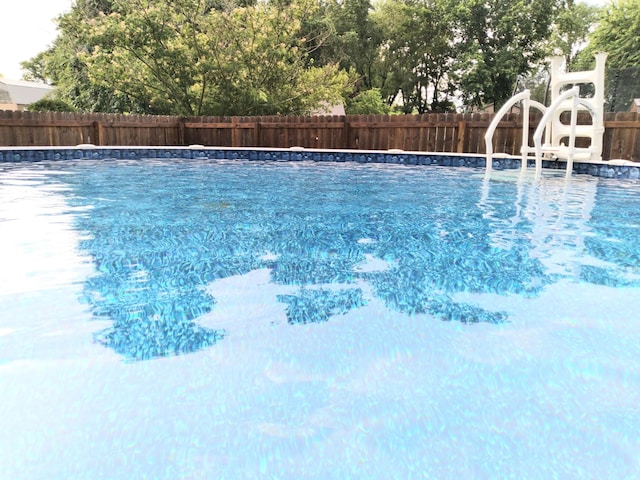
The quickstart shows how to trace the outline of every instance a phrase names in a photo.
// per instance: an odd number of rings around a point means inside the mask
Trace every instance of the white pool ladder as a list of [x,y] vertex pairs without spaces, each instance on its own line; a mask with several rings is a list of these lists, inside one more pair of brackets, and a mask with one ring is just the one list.
[[[493,169],[493,136],[503,116],[517,103],[522,102],[523,129],[521,153],[522,157],[521,171],[526,171],[529,154],[535,154],[535,166],[536,176],[540,175],[543,157],[566,160],[566,177],[571,175],[574,159],[578,158],[590,162],[598,162],[602,160],[602,154],[604,127],[604,69],[607,53],[596,53],[596,67],[593,71],[573,72],[562,72],[563,56],[553,57],[551,61],[551,86],[552,100],[548,108],[530,98],[530,91],[526,90],[512,97],[496,114],[485,134],[486,154],[486,170],[487,174]],[[531,106],[541,111],[543,115],[533,135],[533,146],[529,146],[529,112]],[[580,97],[580,90],[577,85],[563,92],[563,87],[570,84],[576,85],[592,83],[596,89],[592,98]],[[577,125],[578,110],[587,110],[590,114],[593,122],[589,125]],[[574,145],[576,137],[590,138],[590,147],[579,148]],[[560,118],[564,112],[571,112],[570,124],[561,123]],[[562,142],[567,136],[569,145],[565,146]],[[543,133],[545,137],[544,145],[542,141]]]
[[[524,91],[510,98],[495,115],[485,134],[486,154],[486,171],[491,172],[493,165],[493,136],[498,125],[504,115],[517,103],[522,102],[521,112],[523,120],[522,143],[521,151],[522,157],[521,170],[527,170],[527,164],[528,154],[534,151],[529,145],[529,113],[531,105],[536,108],[544,114],[548,111],[545,106],[538,102],[530,99],[530,90],[524,90]],[[547,129],[547,142],[550,137],[550,133]]]

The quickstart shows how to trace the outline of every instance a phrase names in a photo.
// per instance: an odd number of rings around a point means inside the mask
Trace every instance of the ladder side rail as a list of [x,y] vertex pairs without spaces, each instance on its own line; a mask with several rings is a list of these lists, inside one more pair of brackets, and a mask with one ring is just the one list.
[[[527,168],[528,153],[536,150],[529,146],[529,115],[526,115],[523,120],[523,141],[521,149],[522,156],[521,171],[524,172]],[[541,103],[535,100],[529,99],[529,107],[532,107],[540,111],[543,115],[546,111],[546,107]],[[550,138],[550,134],[551,132],[550,128],[545,128],[545,142],[548,143]]]
[[[492,169],[493,147],[492,142],[493,136],[502,118],[508,111],[515,104],[526,99],[523,106],[524,114],[528,122],[529,111],[530,93],[529,89],[522,92],[514,96],[506,102],[496,114],[489,126],[485,134],[486,156],[486,171],[488,172]],[[527,140],[525,144],[528,144],[528,131],[523,131],[523,139],[526,135]]]
[[573,163],[575,152],[575,141],[576,135],[577,117],[579,101],[580,99],[578,95],[573,96],[573,100],[571,112],[571,119],[570,123],[571,127],[569,141],[569,148],[567,161],[566,168],[566,178],[570,178],[573,167]]
[[539,176],[541,170],[542,158],[542,135],[546,125],[550,120],[553,115],[563,101],[572,97],[579,95],[579,87],[574,87],[562,94],[554,100],[554,101],[548,108],[544,114],[533,136],[535,150],[536,176]]
[[580,97],[578,100],[579,105],[583,106],[588,110],[592,117],[592,126],[591,145],[589,149],[591,153],[591,160],[601,160],[602,158],[603,138],[605,129],[604,126],[604,112],[595,105],[594,105],[592,101]]

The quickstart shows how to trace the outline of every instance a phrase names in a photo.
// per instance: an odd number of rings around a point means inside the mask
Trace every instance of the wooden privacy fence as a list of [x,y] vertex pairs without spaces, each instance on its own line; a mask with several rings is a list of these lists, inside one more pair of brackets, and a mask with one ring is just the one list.
[[[102,146],[176,146],[193,145],[237,147],[272,147],[285,148],[295,146],[310,148],[379,150],[396,149],[418,151],[485,154],[484,135],[493,115],[488,113],[404,115],[304,116],[226,117],[188,117],[97,114],[21,112],[0,111],[0,146],[70,146],[87,143]],[[606,113],[603,158],[640,161],[640,113]],[[494,152],[518,155],[521,143],[522,119],[519,114],[512,113],[505,116],[494,136]],[[540,116],[532,113],[530,122],[532,135]]]

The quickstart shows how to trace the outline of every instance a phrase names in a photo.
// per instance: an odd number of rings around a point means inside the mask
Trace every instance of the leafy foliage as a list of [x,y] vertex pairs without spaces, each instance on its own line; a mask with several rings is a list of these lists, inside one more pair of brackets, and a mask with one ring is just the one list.
[[550,33],[550,26],[558,5],[555,0],[498,0],[491,2],[480,0],[465,0],[459,10],[459,14],[463,22],[464,52],[458,65],[462,91],[467,104],[479,106],[493,104],[497,107],[501,106],[511,95],[518,76],[530,72],[545,56],[544,42]]
[[75,111],[74,107],[67,102],[61,99],[49,98],[44,98],[28,105],[28,111],[49,112],[71,112]]
[[636,0],[613,0],[601,11],[598,26],[590,37],[588,47],[583,51],[578,60],[581,66],[589,66],[593,60],[592,54],[601,51],[608,52],[607,64],[608,68],[625,68],[640,65],[640,2]]
[[[369,0],[104,0],[77,0],[70,12],[58,18],[60,34],[52,47],[23,64],[27,78],[57,85],[57,96],[78,110],[183,115],[238,115],[307,114],[327,105],[343,102],[354,111],[378,113],[393,108],[408,114],[452,110],[463,101],[466,109],[502,103],[510,96],[518,78],[540,70],[543,58],[551,52],[565,55],[571,65],[594,23],[595,8],[569,0],[383,0],[373,3]],[[637,51],[637,1],[621,0],[608,7],[614,18],[603,17],[592,39],[592,46],[613,51],[612,63],[632,61]],[[615,15],[626,17],[619,23]],[[384,105],[378,104],[378,91]]]
[[111,113],[127,112],[132,113],[158,113],[149,108],[148,104],[129,97],[115,88],[115,82],[104,84],[98,84],[90,77],[90,68],[83,59],[83,55],[97,47],[97,39],[92,36],[89,26],[95,19],[111,14],[116,6],[114,0],[77,0],[71,11],[58,18],[58,29],[60,33],[51,48],[22,63],[22,67],[26,72],[25,79],[39,81],[56,85],[56,98],[69,103],[74,109],[82,111],[97,111]]
[[600,8],[580,2],[576,3],[572,0],[567,0],[559,10],[555,17],[549,42],[550,53],[564,56],[567,70],[571,70],[579,53],[585,46],[591,30],[597,21],[599,9]]
[[362,91],[356,96],[348,100],[345,110],[347,114],[367,114],[371,115],[382,114],[387,114],[390,112],[390,108],[384,101],[381,94],[380,89],[374,88],[373,89]]
[[370,15],[372,8],[370,0],[346,0],[341,3],[333,3],[332,12],[335,24],[336,38],[335,43],[341,53],[340,58],[342,67],[348,70],[352,68],[357,72],[365,89],[374,88],[379,82],[378,78],[380,58],[379,53],[379,48],[383,40],[381,28]]
[[448,1],[420,2],[396,0],[386,0],[380,7],[374,17],[380,25],[386,39],[382,53],[385,83],[382,87],[382,91],[391,102],[400,97],[406,113],[416,112],[438,111],[447,106],[449,96],[455,88],[452,67],[454,59],[459,52],[455,38],[456,32],[456,15]]
[[[335,64],[314,67],[307,64],[308,51],[305,39],[300,35],[302,19],[312,14],[315,5],[304,0],[286,5],[273,3],[242,6],[193,0],[170,2],[166,0],[112,0],[108,8],[90,9],[77,6],[60,20],[61,35],[53,49],[27,66],[33,77],[49,76],[60,88],[60,96],[71,100],[79,109],[99,111],[126,111],[186,115],[246,115],[308,113],[322,104],[339,102],[349,90],[355,79]],[[94,101],[106,97],[104,103]]]

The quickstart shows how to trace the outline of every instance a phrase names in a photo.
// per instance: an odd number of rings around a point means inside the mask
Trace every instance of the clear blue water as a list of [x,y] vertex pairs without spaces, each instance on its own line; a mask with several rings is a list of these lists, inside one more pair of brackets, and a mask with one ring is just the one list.
[[156,160],[147,162],[87,161],[0,165],[0,412],[0,462],[8,478],[543,478],[636,478],[640,472],[640,182],[576,176],[567,185],[562,175],[546,172],[539,184],[514,172],[496,173],[488,182],[479,170],[383,165]]

